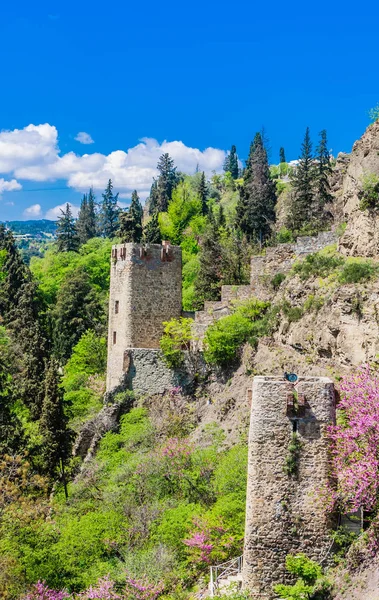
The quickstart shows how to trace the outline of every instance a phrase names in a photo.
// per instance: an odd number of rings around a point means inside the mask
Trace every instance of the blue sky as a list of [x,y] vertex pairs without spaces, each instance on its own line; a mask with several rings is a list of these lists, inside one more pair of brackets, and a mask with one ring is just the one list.
[[[157,157],[164,150],[171,152],[180,168],[192,173],[197,163],[209,173],[220,168],[224,152],[234,143],[241,158],[245,158],[255,132],[264,126],[270,139],[273,163],[277,160],[279,148],[283,144],[288,159],[297,158],[305,127],[309,125],[315,142],[319,131],[326,127],[332,152],[348,151],[369,123],[367,111],[379,102],[379,51],[377,31],[379,3],[372,1],[349,5],[342,1],[311,3],[296,0],[291,3],[242,1],[140,2],[44,1],[20,1],[2,4],[0,15],[0,53],[1,59],[0,130],[0,219],[53,216],[57,206],[69,200],[76,207],[84,190],[93,184],[98,194],[110,174],[126,203],[134,186],[145,198],[154,172]],[[75,139],[80,131],[89,134],[78,139],[94,142],[85,144]]]

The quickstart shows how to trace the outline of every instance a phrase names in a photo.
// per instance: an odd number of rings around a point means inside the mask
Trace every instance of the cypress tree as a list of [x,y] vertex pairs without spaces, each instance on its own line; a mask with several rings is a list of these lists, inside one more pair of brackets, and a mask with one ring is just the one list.
[[201,202],[202,214],[205,215],[208,213],[208,204],[207,206],[208,192],[207,185],[204,170],[201,175],[201,176],[199,184],[198,195],[200,199]]
[[297,231],[312,220],[314,187],[316,173],[313,158],[312,144],[311,140],[309,127],[307,127],[301,149],[301,154],[299,158],[298,164],[292,176],[293,196],[291,210],[292,229]]
[[279,162],[282,163],[286,163],[286,160],[284,147],[281,147],[279,151]]
[[53,358],[49,364],[47,369],[44,388],[44,396],[40,424],[40,429],[42,437],[42,458],[44,471],[54,480],[58,475],[63,484],[66,498],[68,498],[67,483],[65,469],[67,462],[69,458],[72,445],[73,433],[68,427],[68,420],[64,413],[63,402],[63,391],[60,385],[60,379],[58,371],[58,364]]
[[23,263],[22,258],[15,244],[11,231],[6,231],[4,226],[0,226],[0,311],[1,319],[7,326],[13,349],[17,358],[17,366],[13,379],[13,387],[17,395],[31,410],[32,417],[37,419],[42,403],[41,389],[44,375],[44,362],[46,355],[46,339],[39,313],[42,309],[37,298],[37,284],[33,281],[29,268]]
[[134,190],[132,194],[131,205],[127,211],[123,211],[120,215],[120,226],[118,234],[120,236],[123,243],[131,242],[140,243],[142,236],[142,223],[143,209],[136,190]]
[[158,214],[156,211],[151,218],[145,226],[143,230],[143,239],[144,243],[160,244],[162,240],[159,224],[158,218]]
[[62,363],[66,362],[70,356],[74,345],[78,342],[82,334],[88,329],[92,329],[96,331],[102,331],[104,324],[104,312],[90,283],[88,275],[82,268],[78,268],[75,272],[70,274],[63,283],[58,292],[55,306],[51,314],[52,322],[52,333],[53,349],[55,357]]
[[231,149],[225,159],[223,168],[225,172],[230,172],[232,176],[233,179],[237,179],[239,175],[238,157],[235,144],[231,146]]
[[216,222],[212,213],[209,214],[207,226],[200,243],[199,270],[198,275],[195,281],[195,290],[197,301],[197,309],[201,307],[205,301],[212,301],[219,300],[220,296],[222,279],[222,249],[220,241],[220,233]]
[[148,200],[149,214],[153,215],[157,212],[158,208],[158,183],[156,179],[153,179],[153,183],[152,183]]
[[77,232],[74,217],[73,219],[71,208],[69,203],[67,202],[65,210],[60,209],[62,214],[58,217],[57,232],[57,247],[59,252],[77,251],[79,246],[79,238]]
[[179,180],[173,160],[168,153],[164,153],[159,159],[157,166],[159,172],[159,176],[157,180],[156,185],[152,191],[154,196],[149,207],[150,213],[151,214],[156,211],[161,212],[166,212],[172,197],[172,193]]
[[328,149],[327,134],[326,130],[322,130],[319,135],[320,136],[320,140],[316,150],[317,168],[317,185],[316,198],[314,210],[315,216],[317,218],[322,218],[323,209],[327,203],[331,203],[333,201],[333,197],[330,192],[329,177],[332,171],[332,168],[330,158],[330,154]]
[[275,185],[271,178],[266,150],[264,146],[261,134],[257,133],[251,145],[245,173],[244,183],[240,192],[240,196],[237,206],[236,225],[246,236],[249,241],[255,242],[261,245],[267,240],[271,233],[272,226],[275,221],[276,190]]
[[11,341],[7,335],[4,327],[0,326],[0,454],[11,454],[16,453],[20,448],[22,437],[22,428],[18,419],[12,410],[12,405],[14,401],[13,386],[13,382],[11,372],[14,361],[10,351]]
[[84,194],[81,204],[77,222],[76,225],[80,244],[84,244],[90,239],[96,236],[96,225],[95,202],[95,197],[92,188],[91,188],[88,195]]
[[119,219],[118,196],[119,194],[114,195],[112,181],[110,178],[106,188],[102,195],[102,199],[99,216],[99,227],[102,237],[113,238],[116,234],[119,224]]
[[7,323],[7,316],[12,309],[16,306],[20,297],[23,284],[30,279],[30,273],[22,259],[21,255],[16,246],[12,232],[6,229],[4,224],[0,224],[0,315]]

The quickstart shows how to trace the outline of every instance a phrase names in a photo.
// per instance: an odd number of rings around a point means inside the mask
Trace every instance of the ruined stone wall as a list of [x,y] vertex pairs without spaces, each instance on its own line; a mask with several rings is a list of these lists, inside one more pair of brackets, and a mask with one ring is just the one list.
[[163,329],[162,323],[173,318],[180,317],[182,308],[181,251],[180,247],[152,244],[147,246],[129,243],[116,245],[112,247],[110,290],[107,381],[107,392],[118,385],[125,372],[127,360],[126,350],[132,348],[145,348],[158,349]]
[[295,261],[309,254],[317,252],[332,244],[337,243],[338,237],[334,231],[328,231],[326,232],[321,232],[316,236],[309,236],[299,237],[295,243],[280,244],[277,246],[267,248],[265,255],[259,256],[253,256],[251,262],[251,281],[252,295],[256,296],[261,299],[270,299],[270,289],[268,285],[274,276],[279,273],[287,274],[292,267]]
[[[328,481],[329,455],[326,434],[327,426],[335,421],[334,385],[328,378],[301,377],[296,387],[298,395],[298,408],[292,406],[294,398],[292,385],[280,378],[259,376],[254,378],[252,399],[249,444],[248,478],[243,582],[254,598],[269,599],[275,597],[271,589],[274,584],[288,581],[285,566],[286,554],[304,552],[308,557],[319,562],[325,558],[330,547],[329,530],[332,524],[322,502],[318,500],[318,493]],[[294,429],[301,443],[297,475],[288,475],[284,469]]]

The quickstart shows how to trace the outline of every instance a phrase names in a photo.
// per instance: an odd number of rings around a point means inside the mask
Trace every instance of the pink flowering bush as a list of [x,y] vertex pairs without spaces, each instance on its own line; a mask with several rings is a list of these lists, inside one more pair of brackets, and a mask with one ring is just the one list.
[[24,596],[24,600],[65,600],[66,598],[70,598],[70,595],[64,590],[57,591],[49,588],[44,582],[39,581],[33,585],[28,593]]
[[338,485],[333,492],[334,503],[346,512],[356,510],[361,507],[367,511],[371,511],[377,503],[379,491],[379,376],[371,370],[369,366],[365,365],[356,374],[346,377],[341,386],[342,397],[339,408],[342,413],[341,423],[329,428],[329,433],[332,443],[333,470]]
[[150,582],[145,578],[141,579],[127,578],[124,590],[117,593],[115,583],[107,576],[99,579],[96,585],[90,586],[84,591],[77,594],[70,595],[65,590],[57,591],[51,589],[43,582],[39,582],[33,586],[28,594],[22,600],[64,600],[68,599],[75,600],[156,600],[162,592],[164,588],[164,584],[160,582],[156,584]]
[[194,563],[204,567],[208,565],[223,561],[231,555],[236,544],[235,536],[231,536],[220,522],[216,523],[210,518],[196,518],[193,520],[194,526],[190,533],[190,537],[182,541],[187,546],[189,550],[188,554],[190,563]]

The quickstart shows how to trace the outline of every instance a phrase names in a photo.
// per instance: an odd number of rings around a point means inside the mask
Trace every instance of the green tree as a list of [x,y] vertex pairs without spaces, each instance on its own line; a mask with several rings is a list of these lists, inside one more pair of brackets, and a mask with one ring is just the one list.
[[91,188],[88,194],[84,194],[81,204],[76,226],[80,243],[81,245],[85,243],[90,239],[96,236],[97,231],[96,226],[95,198],[92,188]]
[[11,341],[4,327],[0,326],[0,454],[13,454],[19,449],[22,437],[20,424],[12,409],[14,399],[13,388],[13,382],[11,373],[12,367],[12,358],[10,350]]
[[203,170],[199,183],[198,194],[201,202],[202,214],[205,215],[208,213],[208,206],[207,202],[208,198],[208,190],[204,171]]
[[88,329],[92,329],[96,331],[101,331],[104,325],[104,311],[89,280],[89,275],[81,268],[79,268],[67,277],[61,286],[57,294],[56,304],[52,312],[52,333],[54,354],[61,361],[65,363],[70,356],[73,346],[77,343],[84,332]]
[[180,183],[174,190],[171,201],[168,207],[167,214],[161,214],[161,228],[164,238],[169,240],[174,244],[179,245],[182,241],[184,231],[187,227],[194,216],[201,214],[202,208],[199,197],[191,187],[188,180]]
[[235,144],[231,146],[231,149],[225,159],[223,168],[225,172],[230,172],[232,176],[233,179],[237,179],[239,175],[238,157]]
[[118,193],[114,195],[113,192],[113,187],[112,180],[109,179],[107,186],[102,196],[102,201],[100,206],[99,219],[99,226],[100,232],[103,237],[112,238],[115,236],[119,225],[119,223]]
[[326,130],[322,130],[320,133],[320,140],[316,150],[317,167],[316,192],[313,210],[313,215],[315,219],[322,220],[325,215],[324,211],[325,205],[333,201],[333,197],[330,191],[329,177],[332,171],[332,168],[330,158],[330,153],[328,149],[327,134]]
[[286,163],[286,160],[284,147],[280,147],[279,154],[280,163]]
[[301,149],[301,154],[299,158],[298,164],[292,175],[293,196],[291,206],[291,229],[297,231],[311,221],[313,206],[313,201],[316,171],[315,168],[309,127],[307,127]]
[[169,204],[171,200],[173,191],[179,180],[173,160],[168,153],[164,153],[159,159],[157,166],[159,172],[159,176],[156,182],[154,180],[150,196],[149,207],[150,215],[157,211],[160,212],[166,212]]
[[270,173],[267,154],[261,134],[257,133],[251,146],[244,178],[244,183],[240,192],[240,197],[237,204],[236,219],[236,223],[238,227],[246,236],[249,241],[257,243],[261,245],[269,238],[275,219],[276,189],[274,181],[270,178]]
[[69,457],[72,444],[73,432],[68,428],[67,424],[68,420],[64,413],[63,402],[63,391],[60,384],[60,377],[58,371],[58,364],[53,358],[49,364],[46,373],[43,402],[40,423],[40,430],[42,437],[42,458],[44,471],[54,480],[58,475],[63,484],[66,498],[68,497],[67,483],[65,469]]
[[220,233],[214,218],[211,213],[205,231],[200,244],[200,248],[199,269],[197,278],[195,282],[195,290],[197,301],[197,308],[201,308],[205,300],[206,301],[220,300],[220,295],[222,279],[222,249],[220,241]]
[[26,266],[23,261],[20,253],[16,246],[12,232],[6,229],[4,224],[0,224],[0,314],[6,323],[7,316],[14,307],[17,306],[23,284],[31,277]]
[[59,252],[77,251],[79,246],[79,239],[75,223],[69,202],[63,211],[61,208],[61,214],[58,218],[57,229],[57,247]]
[[128,210],[120,213],[120,225],[118,233],[124,243],[132,242],[139,243],[142,237],[142,225],[143,209],[136,190],[132,192],[131,204]]
[[160,244],[162,240],[159,223],[158,216],[157,212],[152,215],[150,219],[144,227],[143,232],[143,239],[144,243]]

